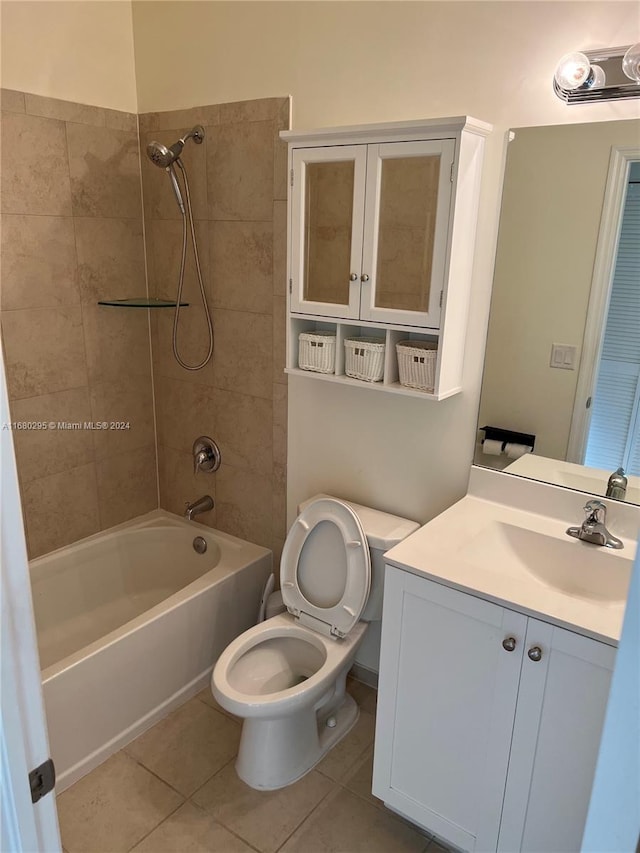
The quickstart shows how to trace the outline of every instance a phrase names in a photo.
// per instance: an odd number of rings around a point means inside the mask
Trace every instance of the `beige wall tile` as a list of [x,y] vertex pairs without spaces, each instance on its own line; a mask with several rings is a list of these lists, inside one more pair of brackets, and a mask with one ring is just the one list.
[[144,837],[181,804],[183,798],[168,786],[121,751],[109,759],[58,797],[57,806],[63,844],[68,853],[84,853],[101,850],[119,851],[128,850]]
[[144,309],[131,309],[103,306],[87,302],[82,307],[85,346],[89,378],[92,385],[102,382],[119,380],[132,374],[138,376],[150,376],[149,324],[148,311]]
[[275,120],[279,118],[284,104],[288,103],[289,97],[276,97],[274,98],[265,98],[221,104],[219,108],[220,114],[220,123],[256,122],[261,121]]
[[267,121],[223,125],[209,129],[207,141],[207,171],[210,219],[219,220],[267,221],[272,218],[273,185],[274,122]]
[[214,307],[248,311],[267,314],[272,311],[273,228],[270,222],[210,222],[210,273],[212,301]]
[[145,264],[142,219],[88,218],[76,217],[74,221],[76,238],[80,291],[82,300],[94,303],[105,298],[117,299],[146,295]]
[[287,386],[279,383],[274,383],[273,388],[273,458],[274,464],[280,465],[286,467],[287,455],[287,423],[288,417]]
[[105,116],[103,108],[33,94],[25,93],[25,102],[26,112],[31,115],[84,124],[100,127],[105,127]]
[[[147,145],[153,141],[157,141],[169,147],[190,129],[190,125],[173,130],[145,132],[141,135],[142,155],[142,175],[145,216],[149,219],[181,219],[181,213],[174,194],[169,177],[165,170],[152,163],[146,153]],[[191,140],[187,141],[181,158],[188,175],[194,221],[208,219],[207,202],[207,186],[206,171],[208,136],[209,131],[205,129],[205,140],[199,145]],[[176,168],[180,185],[182,186],[182,172]],[[182,191],[183,198],[186,204],[186,192]]]
[[[250,788],[238,778],[233,765],[228,764],[194,795],[193,800],[212,814],[217,820],[263,853],[274,853],[291,833],[332,789],[331,783],[313,771],[303,777],[299,782],[276,791],[258,791]],[[307,853],[312,853],[311,847]]]
[[31,481],[22,486],[22,503],[27,525],[29,553],[30,558],[46,553],[99,531],[99,516],[95,465],[91,463]]
[[272,533],[274,542],[286,538],[287,531],[286,516],[287,507],[286,494],[286,465],[274,464],[272,472],[273,495],[272,498]]
[[2,285],[0,291],[1,306],[3,310],[23,308],[40,308],[79,303],[76,254],[73,221],[70,217],[61,217],[3,214],[0,225],[2,249]]
[[159,851],[174,850],[183,853],[210,853],[210,851],[224,851],[224,853],[253,853],[253,849],[222,826],[204,811],[188,801],[132,850],[132,853],[159,853]]
[[131,113],[123,111],[104,108],[105,120],[105,126],[112,129],[128,131],[137,133],[138,127],[138,117],[135,113]]
[[194,697],[126,747],[126,752],[185,796],[191,795],[236,754],[242,726]]
[[269,476],[272,468],[272,400],[216,389],[215,394],[215,437],[221,449],[223,463],[232,467],[249,470]]
[[41,422],[47,425],[46,429],[14,431],[15,450],[20,478],[22,484],[92,462],[94,457],[93,438],[90,430],[80,429],[58,429],[58,423],[84,423],[92,420],[88,388],[82,387],[15,401],[11,403],[11,416],[13,421],[34,423]]
[[[149,293],[155,296],[176,299],[179,278],[183,238],[183,226],[181,220],[169,219],[147,220],[146,227],[149,279]],[[201,309],[201,297],[195,263],[190,231],[189,230],[182,299]],[[206,289],[209,273],[209,230],[207,222],[197,222],[195,226],[199,258],[204,284]]]
[[73,211],[74,216],[96,216],[130,218],[139,218],[141,214],[141,199],[138,142],[136,133],[71,123],[67,123],[67,132]]
[[5,311],[2,316],[2,329],[5,347],[7,379],[10,399],[25,398],[88,385],[83,332],[81,307],[65,306],[58,308]]
[[287,376],[284,371],[286,364],[286,298],[277,296],[273,298],[273,379],[274,383],[287,384]]
[[180,110],[144,113],[139,116],[141,132],[175,130],[200,124],[206,126],[219,124],[220,105],[207,105],[209,106],[196,107]]
[[[173,338],[174,309],[157,309],[151,312],[154,374],[179,379],[197,384],[213,385],[214,363],[217,357],[216,320],[212,313],[215,340],[213,357],[201,370],[191,371],[180,366],[174,358],[172,342]],[[182,360],[189,364],[199,364],[207,354],[209,342],[209,335],[203,308],[196,303],[188,308],[182,308],[179,315],[177,341],[178,351]]]
[[287,272],[287,202],[280,200],[275,200],[273,205],[273,295],[286,296],[287,288],[286,276]]
[[155,391],[158,443],[164,446],[185,453],[191,454],[194,441],[201,435],[207,435],[217,439],[217,419],[218,407],[214,398],[214,390],[204,385],[189,383],[157,375],[155,379]]
[[252,396],[270,398],[272,393],[272,316],[218,309],[214,313],[214,323],[216,335],[216,341],[214,353],[214,383],[216,387]]
[[[216,499],[216,481],[218,474],[193,473],[193,457],[191,453],[184,453],[158,445],[158,455],[160,490],[160,504],[162,508],[180,515],[184,514],[186,503],[192,502],[207,494]],[[197,521],[212,527],[217,527],[217,511],[215,510],[197,516]]]
[[71,214],[71,193],[64,122],[16,113],[5,113],[2,118],[2,183],[1,187],[2,211],[8,213],[27,213],[45,215],[67,216]]
[[23,113],[25,112],[25,96],[23,92],[2,88],[0,91],[0,108],[2,111]]
[[158,493],[155,444],[111,456],[96,463],[97,489],[101,529],[106,529],[157,508],[158,504]]
[[90,388],[91,420],[97,423],[118,424],[129,424],[128,428],[113,428],[93,430],[93,438],[96,460],[102,460],[108,457],[148,446],[155,442],[153,410],[153,402],[150,377],[130,374],[115,381],[97,383]]
[[223,463],[216,476],[216,498],[217,526],[220,530],[269,548],[272,540],[272,483],[271,476],[265,476],[248,471],[231,467]]

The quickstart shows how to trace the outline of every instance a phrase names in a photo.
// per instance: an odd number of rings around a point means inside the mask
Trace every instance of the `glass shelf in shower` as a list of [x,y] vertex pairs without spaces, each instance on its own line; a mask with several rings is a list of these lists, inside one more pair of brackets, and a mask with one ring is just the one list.
[[[131,308],[176,308],[177,302],[173,300],[167,300],[149,297],[138,297],[140,298],[116,299],[111,300],[107,299],[99,300],[97,304],[105,306]],[[190,304],[186,302],[180,302],[180,307],[185,307]]]

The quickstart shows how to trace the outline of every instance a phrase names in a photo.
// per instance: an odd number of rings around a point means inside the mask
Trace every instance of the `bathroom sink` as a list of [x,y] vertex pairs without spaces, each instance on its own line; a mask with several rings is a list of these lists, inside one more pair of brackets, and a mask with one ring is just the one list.
[[569,596],[597,600],[604,602],[623,602],[626,598],[633,562],[626,555],[574,539],[562,539],[502,521],[491,521],[462,546],[458,553],[461,558],[477,567],[493,572],[524,573],[546,586]]

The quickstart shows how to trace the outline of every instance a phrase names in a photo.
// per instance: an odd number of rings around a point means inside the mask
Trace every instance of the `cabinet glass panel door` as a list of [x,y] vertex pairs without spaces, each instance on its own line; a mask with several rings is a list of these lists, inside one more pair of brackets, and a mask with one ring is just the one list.
[[438,140],[421,142],[369,145],[367,173],[366,229],[363,266],[362,315],[364,319],[439,328],[441,293],[444,283],[451,189],[451,167],[454,156],[454,140]]
[[292,206],[292,266],[291,311],[349,318],[358,316],[360,301],[362,242],[366,149],[363,145],[335,147],[293,151],[294,186]]

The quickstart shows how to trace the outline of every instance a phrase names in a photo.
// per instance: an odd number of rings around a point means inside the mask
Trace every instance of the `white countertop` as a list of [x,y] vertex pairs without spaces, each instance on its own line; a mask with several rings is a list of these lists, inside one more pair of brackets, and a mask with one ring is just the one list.
[[636,551],[635,531],[640,523],[640,509],[603,501],[609,508],[606,528],[625,543],[623,550],[613,550],[582,542],[566,535],[567,526],[582,523],[585,494],[482,469],[474,469],[468,495],[389,551],[384,559],[389,564],[605,642],[616,645],[620,637],[628,584]]

